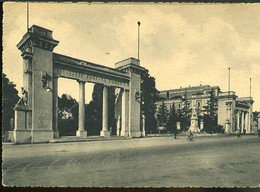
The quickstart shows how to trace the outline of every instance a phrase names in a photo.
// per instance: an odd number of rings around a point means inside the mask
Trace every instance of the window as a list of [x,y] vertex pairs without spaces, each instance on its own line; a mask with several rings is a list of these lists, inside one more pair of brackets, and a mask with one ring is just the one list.
[[200,108],[201,104],[201,102],[199,100],[197,103],[197,107]]

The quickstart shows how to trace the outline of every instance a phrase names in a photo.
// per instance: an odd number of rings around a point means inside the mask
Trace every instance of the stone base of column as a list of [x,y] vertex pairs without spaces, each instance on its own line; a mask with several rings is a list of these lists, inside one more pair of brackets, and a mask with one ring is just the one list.
[[144,137],[145,137],[146,133],[145,135],[145,130],[144,130],[141,132],[141,136]]
[[128,131],[122,130],[121,131],[120,135],[123,136],[128,137]]
[[86,138],[87,136],[87,131],[83,130],[79,130],[76,132],[76,136],[79,137]]
[[59,138],[59,131],[53,131],[53,138]]
[[106,131],[108,130],[104,131],[103,130],[100,132],[100,136],[109,137],[110,137],[110,131]]
[[141,137],[141,131],[138,131],[132,130],[129,137]]
[[121,136],[121,133],[120,129],[117,129],[117,136]]

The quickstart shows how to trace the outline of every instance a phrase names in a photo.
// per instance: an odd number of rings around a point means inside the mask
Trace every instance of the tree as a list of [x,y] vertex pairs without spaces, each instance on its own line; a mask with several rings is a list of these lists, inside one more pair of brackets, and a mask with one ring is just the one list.
[[70,95],[64,94],[62,96],[58,98],[58,110],[59,118],[62,119],[77,119],[78,117],[78,102],[73,98]]
[[204,127],[203,125],[203,130],[208,133],[217,132],[219,132],[219,129],[218,131],[216,130],[217,122],[217,99],[214,94],[214,90],[212,88],[209,93],[210,96],[206,104],[206,106],[204,106],[202,112],[204,113],[203,117]]
[[155,103],[158,99],[159,92],[158,91],[155,86],[155,78],[151,76],[150,75],[148,71],[147,71],[142,74],[143,83],[142,84],[142,98],[141,111],[143,111],[146,119],[145,124],[145,129],[146,133],[152,133],[156,132],[157,128],[156,123],[157,125],[156,117],[155,119],[155,114],[156,108]]
[[160,104],[160,106],[159,111],[157,115],[157,119],[158,125],[159,127],[164,126],[162,127],[166,128],[166,124],[168,120],[168,111],[166,106],[163,99],[161,106]]
[[185,93],[183,97],[182,98],[182,108],[179,115],[178,115],[180,119],[181,125],[181,131],[187,131],[190,125],[190,116],[191,110],[188,105],[187,96],[187,92],[185,89]]
[[18,92],[15,87],[17,86],[7,78],[6,74],[2,73],[2,126],[3,132],[11,130],[11,126],[10,121],[14,116],[14,108],[17,103],[19,99]]
[[177,116],[174,103],[173,104],[170,110],[169,117],[166,127],[167,129],[167,131],[174,133],[178,132],[177,131],[177,126],[176,124],[177,120]]
[[102,113],[103,95],[103,85],[101,84],[95,84],[93,88],[92,97],[92,101],[87,105],[86,110],[86,116],[87,130],[89,135],[99,135],[101,130],[102,130]]
[[58,98],[58,118],[59,122],[58,124],[59,130],[59,134],[62,136],[71,136],[75,135],[78,128],[78,102],[73,98],[70,95],[64,94],[62,96]]
[[[93,90],[92,96],[92,100],[86,107],[86,125],[88,133],[88,135],[99,135],[101,130],[102,130],[102,119],[103,99],[103,85],[101,84],[95,84]],[[112,134],[116,134],[116,128],[114,115],[115,105],[115,97],[114,88],[112,87],[108,87],[108,127],[112,130]]]
[[90,135],[99,135],[102,127],[102,121],[100,103],[98,103],[92,100],[89,104],[86,105],[85,115],[86,114],[85,118],[86,122],[86,128],[89,136]]

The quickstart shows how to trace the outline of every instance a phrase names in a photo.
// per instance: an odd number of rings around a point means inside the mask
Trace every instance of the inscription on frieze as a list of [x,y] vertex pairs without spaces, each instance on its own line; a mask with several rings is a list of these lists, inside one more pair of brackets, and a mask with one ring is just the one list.
[[66,69],[62,69],[56,68],[55,71],[55,73],[60,74],[58,75],[63,76],[65,77],[78,79],[85,80],[96,83],[107,84],[111,84],[113,86],[127,87],[130,85],[126,82],[123,82],[119,80],[116,80],[103,77],[91,75],[89,74],[84,74],[79,72],[71,71]]

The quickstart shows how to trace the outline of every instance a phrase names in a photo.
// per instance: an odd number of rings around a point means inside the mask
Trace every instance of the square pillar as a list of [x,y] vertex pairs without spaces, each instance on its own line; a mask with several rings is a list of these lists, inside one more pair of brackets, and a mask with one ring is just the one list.
[[140,85],[141,78],[140,75],[132,72],[130,72],[130,76],[131,80],[130,82],[129,99],[129,137],[140,137],[141,135],[140,122],[141,116],[140,103],[140,98],[141,94]]
[[31,134],[31,142],[34,143],[47,142],[51,139],[53,139],[53,95],[52,91],[53,87],[53,50],[58,44],[60,42],[52,38],[52,31],[35,25],[33,25],[27,32],[23,37],[21,41],[17,44],[17,48],[22,51],[22,57],[26,60],[24,68],[26,74],[24,77],[25,80],[24,85],[28,90],[28,105],[32,111],[32,115],[28,120],[32,121],[31,126],[32,127]]
[[54,77],[53,78],[53,137],[55,138],[59,138],[58,121],[58,77],[56,76]]

